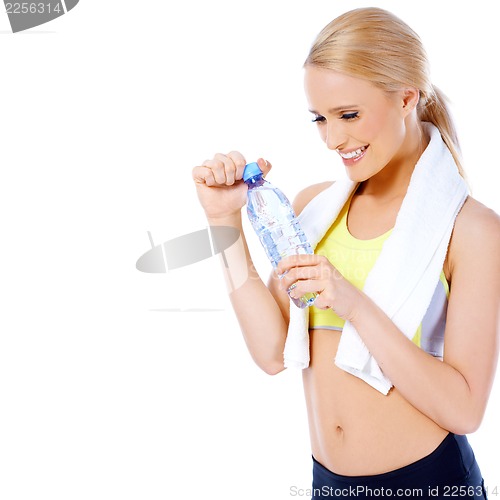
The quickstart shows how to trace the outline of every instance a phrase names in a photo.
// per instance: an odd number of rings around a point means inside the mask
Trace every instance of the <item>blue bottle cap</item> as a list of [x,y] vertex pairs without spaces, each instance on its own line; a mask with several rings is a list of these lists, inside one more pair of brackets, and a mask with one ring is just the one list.
[[262,171],[259,166],[257,162],[253,162],[246,165],[243,174],[243,179],[245,182],[251,178],[256,176],[262,174]]

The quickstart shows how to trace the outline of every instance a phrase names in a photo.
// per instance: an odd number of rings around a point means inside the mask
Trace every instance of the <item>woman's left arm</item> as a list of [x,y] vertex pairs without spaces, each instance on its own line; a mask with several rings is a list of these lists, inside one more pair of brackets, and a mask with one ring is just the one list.
[[500,265],[500,222],[497,214],[470,198],[457,218],[448,256],[451,282],[446,324],[443,362],[426,353],[401,334],[389,318],[371,301],[353,319],[354,325],[384,372],[406,399],[440,426],[457,434],[466,434],[476,431],[482,420],[492,386],[498,358],[499,343]]
[[[324,270],[320,272],[319,267],[328,265],[320,256],[315,270],[297,267],[289,272],[288,281],[301,276],[306,289],[316,280],[320,285],[319,307],[330,307],[338,314],[351,321],[367,347],[385,374],[405,399],[442,427],[457,434],[468,434],[478,429],[483,417],[493,382],[499,351],[500,255],[500,219],[496,214],[470,197],[457,218],[448,256],[451,282],[445,334],[444,361],[433,357],[418,347],[400,331],[388,316],[367,296],[356,289],[339,275],[323,283]],[[305,289],[297,285],[297,297]]]

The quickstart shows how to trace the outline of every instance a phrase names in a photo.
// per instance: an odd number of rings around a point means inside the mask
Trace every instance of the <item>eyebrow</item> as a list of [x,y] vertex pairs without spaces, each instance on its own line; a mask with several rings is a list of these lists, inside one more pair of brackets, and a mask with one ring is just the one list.
[[[348,105],[346,106],[339,106],[328,110],[328,113],[334,114],[339,112],[342,111],[359,108],[359,105]],[[309,111],[314,114],[318,115],[321,114],[316,111],[310,109]]]

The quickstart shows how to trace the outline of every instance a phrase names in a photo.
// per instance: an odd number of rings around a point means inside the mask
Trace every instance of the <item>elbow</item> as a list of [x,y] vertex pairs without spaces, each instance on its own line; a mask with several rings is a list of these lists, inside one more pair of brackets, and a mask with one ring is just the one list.
[[455,434],[460,435],[464,435],[471,434],[477,431],[482,423],[484,412],[478,411],[472,411],[467,414],[458,415],[450,424],[446,426],[447,430]]
[[251,353],[252,359],[255,364],[265,373],[268,375],[276,375],[284,370],[285,370],[283,355],[272,355],[268,353]]
[[480,423],[480,422],[476,424],[477,423],[457,423],[454,425],[447,426],[447,430],[452,433],[458,435],[466,435],[471,434],[477,431],[479,427]]
[[482,420],[482,418],[477,418],[473,419],[470,419],[461,423],[454,432],[456,434],[462,435],[471,434],[477,431],[479,428],[481,424]]
[[264,364],[260,364],[259,367],[268,375],[272,375],[270,376],[276,375],[281,372],[285,370],[285,367],[282,361],[281,362],[277,361],[273,361],[275,362],[271,362]]

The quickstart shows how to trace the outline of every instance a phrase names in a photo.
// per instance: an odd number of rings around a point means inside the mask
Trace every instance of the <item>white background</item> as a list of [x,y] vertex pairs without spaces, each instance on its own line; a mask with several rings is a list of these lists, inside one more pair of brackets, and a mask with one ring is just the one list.
[[[334,17],[351,8],[370,5],[356,1],[190,1],[183,2],[111,0],[96,2],[83,0],[67,15],[25,33],[9,34],[8,16],[0,12],[1,76],[0,288],[2,297],[0,319],[0,498],[7,500],[65,499],[193,499],[197,498],[287,500],[293,487],[310,488],[311,462],[300,374],[291,370],[273,378],[261,373],[249,357],[228,301],[216,258],[165,274],[142,274],[134,268],[137,258],[149,248],[148,229],[157,243],[206,227],[191,179],[191,168],[216,153],[239,148],[251,161],[262,155],[275,165],[268,178],[292,198],[303,185],[335,178],[343,171],[335,154],[324,147],[309,119],[302,86],[302,63],[317,32]],[[498,127],[497,68],[498,26],[491,2],[406,2],[394,1],[371,2],[400,16],[420,34],[429,53],[434,80],[451,98],[474,196],[498,212]],[[482,428],[470,437],[489,489],[500,485],[499,456],[500,388],[497,380]],[[265,278],[270,268],[257,241],[248,234],[258,268]]]

